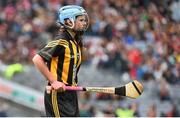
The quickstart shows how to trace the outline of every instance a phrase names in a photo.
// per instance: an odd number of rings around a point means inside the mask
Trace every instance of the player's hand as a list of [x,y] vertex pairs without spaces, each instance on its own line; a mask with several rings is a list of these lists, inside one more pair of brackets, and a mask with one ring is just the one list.
[[65,91],[65,84],[61,82],[57,81],[55,81],[51,83],[51,85],[52,89],[58,91],[58,92],[62,92]]

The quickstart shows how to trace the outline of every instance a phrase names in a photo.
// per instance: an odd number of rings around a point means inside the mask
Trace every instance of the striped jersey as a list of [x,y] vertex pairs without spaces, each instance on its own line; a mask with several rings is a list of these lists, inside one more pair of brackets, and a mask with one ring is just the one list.
[[66,84],[66,85],[75,86],[77,85],[77,74],[79,70],[81,63],[82,57],[81,48],[78,44],[75,39],[74,40],[68,32],[63,32],[63,33],[57,36],[54,40],[50,42],[43,48],[37,53],[45,60],[50,71],[52,73],[56,80],[60,81]]

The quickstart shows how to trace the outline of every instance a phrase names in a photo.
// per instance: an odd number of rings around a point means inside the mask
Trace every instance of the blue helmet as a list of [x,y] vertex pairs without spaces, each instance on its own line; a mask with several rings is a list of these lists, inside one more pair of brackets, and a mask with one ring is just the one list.
[[[66,26],[68,28],[72,29],[74,26],[74,21],[75,21],[77,16],[84,15],[86,16],[87,20],[87,25],[88,23],[89,25],[89,21],[88,21],[89,19],[87,13],[82,7],[75,5],[66,5],[68,6],[64,6],[58,10],[58,22],[64,26]],[[67,19],[71,20],[72,24],[73,23],[72,27],[65,25],[65,20]],[[86,30],[88,26],[88,25],[87,26],[84,30]]]

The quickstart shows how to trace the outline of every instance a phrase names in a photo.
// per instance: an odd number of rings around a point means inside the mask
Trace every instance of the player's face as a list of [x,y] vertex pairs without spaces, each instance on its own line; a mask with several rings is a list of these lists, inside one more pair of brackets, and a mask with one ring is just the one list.
[[82,16],[78,16],[75,21],[75,25],[74,29],[77,31],[84,31],[88,28],[89,22],[88,16],[86,15],[80,15]]

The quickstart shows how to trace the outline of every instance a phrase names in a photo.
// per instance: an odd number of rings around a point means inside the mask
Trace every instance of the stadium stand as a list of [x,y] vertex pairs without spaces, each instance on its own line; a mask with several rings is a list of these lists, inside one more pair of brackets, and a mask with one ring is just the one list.
[[[80,110],[81,116],[120,116],[132,110],[134,116],[139,116],[143,117],[152,116],[156,116],[171,117],[180,116],[180,58],[180,0],[97,0],[49,0],[45,2],[42,0],[0,0],[0,66],[0,76],[9,81],[15,82],[43,93],[46,82],[40,73],[36,70],[31,61],[34,54],[57,34],[57,28],[55,23],[57,15],[56,14],[56,10],[63,5],[74,4],[83,6],[87,11],[90,17],[90,26],[87,32],[85,33],[84,42],[87,49],[87,54],[79,74],[79,84],[83,86],[120,86],[134,79],[136,79],[142,82],[144,86],[144,91],[141,97],[135,100],[125,98],[113,95],[79,92]],[[20,63],[23,67],[23,71],[14,71],[11,76],[4,76],[9,65]],[[0,115],[19,116],[27,116],[22,112],[25,108],[20,108],[20,111],[15,112],[12,106],[7,113],[0,109]],[[117,113],[117,108],[123,112]],[[3,100],[3,102],[8,102]]]

